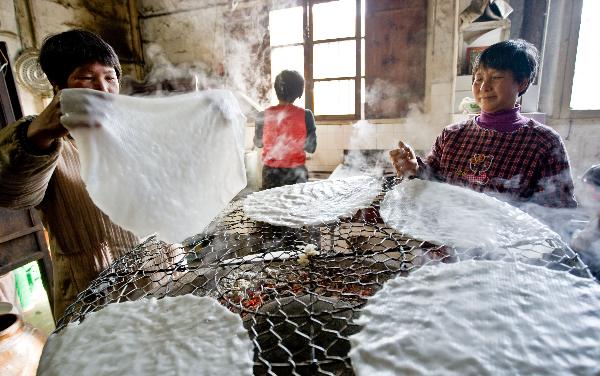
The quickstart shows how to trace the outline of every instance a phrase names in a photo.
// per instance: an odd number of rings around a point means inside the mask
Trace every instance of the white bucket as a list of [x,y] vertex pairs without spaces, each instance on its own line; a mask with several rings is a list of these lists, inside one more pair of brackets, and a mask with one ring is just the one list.
[[245,152],[245,161],[247,184],[247,189],[254,191],[260,190],[262,186],[262,164],[260,156],[261,152],[261,149],[253,148],[254,149]]

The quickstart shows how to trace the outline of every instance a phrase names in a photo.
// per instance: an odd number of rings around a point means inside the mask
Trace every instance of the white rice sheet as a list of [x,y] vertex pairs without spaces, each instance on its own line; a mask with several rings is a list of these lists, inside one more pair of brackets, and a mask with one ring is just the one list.
[[[244,159],[244,139],[245,119],[234,96],[226,90],[211,90],[167,97],[133,97],[110,94],[87,89],[65,89],[61,95],[62,121],[74,138],[79,151],[82,178],[93,201],[115,223],[141,237],[157,232],[161,239],[171,242],[180,242],[188,237],[201,232],[238,192],[246,186]],[[80,125],[97,123],[98,127]]]

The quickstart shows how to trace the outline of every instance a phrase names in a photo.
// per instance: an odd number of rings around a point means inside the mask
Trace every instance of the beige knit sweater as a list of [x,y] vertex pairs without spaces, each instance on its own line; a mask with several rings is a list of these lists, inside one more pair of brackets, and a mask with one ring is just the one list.
[[78,293],[85,289],[92,280],[111,263],[133,247],[139,241],[133,234],[117,226],[94,205],[87,192],[79,172],[80,165],[77,147],[71,138],[65,137],[58,142],[55,148],[46,154],[36,155],[28,144],[25,136],[27,127],[33,118],[25,118],[0,130],[0,206],[16,209],[25,208],[34,206],[41,211],[43,222],[49,234],[54,280],[54,314],[56,319],[60,318],[69,304],[74,301]]

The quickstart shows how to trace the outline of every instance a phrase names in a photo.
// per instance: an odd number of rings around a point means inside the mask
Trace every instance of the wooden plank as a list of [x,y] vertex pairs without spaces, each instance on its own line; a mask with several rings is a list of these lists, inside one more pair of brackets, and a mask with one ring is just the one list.
[[400,1],[396,0],[369,0],[366,5],[367,7],[367,15],[374,13],[392,11],[400,9],[404,9],[415,8],[420,9],[427,6],[427,0],[404,0]]
[[2,243],[6,243],[12,240],[20,238],[38,231],[43,231],[43,227],[40,225],[22,229],[18,231],[11,233],[11,234],[0,237],[0,248],[2,245]]
[[423,0],[400,1],[382,0],[374,0],[367,3],[366,31],[365,36],[366,86],[369,97],[365,110],[366,117],[371,119],[386,118],[397,118],[405,116],[411,103],[419,103],[423,101],[425,92],[425,70],[427,31],[427,1]]
[[304,68],[305,90],[304,96],[305,98],[305,108],[314,112],[314,91],[313,68],[313,55],[312,42],[313,28],[311,12],[313,2],[312,0],[308,0],[308,4],[303,7],[303,29],[304,51]]
[[43,256],[42,252],[36,252],[28,254],[24,257],[17,260],[13,260],[10,265],[0,265],[0,275],[5,274],[13,270],[26,265],[34,261],[40,260]]
[[42,257],[43,250],[39,249],[39,245],[34,234],[30,234],[29,236],[21,237],[15,239],[11,241],[0,244],[0,267],[4,267],[20,263],[20,260],[29,259],[29,255],[34,254],[38,254],[38,259]]
[[355,56],[356,71],[355,88],[355,96],[354,100],[355,104],[355,119],[361,119],[361,114],[362,106],[361,102],[362,80],[362,37],[361,21],[363,9],[361,9],[361,0],[355,0],[355,7],[357,16],[355,20],[356,53]]

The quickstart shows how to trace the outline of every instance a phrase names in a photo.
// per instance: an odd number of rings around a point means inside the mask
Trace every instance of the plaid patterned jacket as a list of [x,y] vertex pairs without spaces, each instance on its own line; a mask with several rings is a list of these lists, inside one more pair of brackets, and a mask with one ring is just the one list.
[[558,133],[552,129],[531,119],[524,126],[513,132],[499,132],[478,126],[474,120],[470,119],[463,122],[446,127],[437,138],[430,153],[424,161],[419,158],[421,178],[443,181],[451,184],[465,186],[476,191],[497,194],[504,200],[522,202],[526,201],[549,207],[577,207],[573,192],[574,188],[566,149]]

